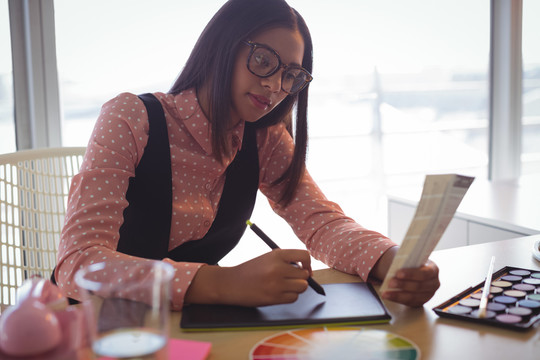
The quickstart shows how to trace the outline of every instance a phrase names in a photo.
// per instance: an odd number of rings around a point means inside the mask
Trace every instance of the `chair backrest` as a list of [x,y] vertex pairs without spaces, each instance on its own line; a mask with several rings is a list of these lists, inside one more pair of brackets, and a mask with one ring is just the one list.
[[25,150],[7,154],[0,154],[0,310],[15,303],[17,288],[21,286],[23,281],[35,275],[48,279],[56,263],[56,254],[63,225],[68,193],[72,177],[78,173],[85,150],[84,146]]

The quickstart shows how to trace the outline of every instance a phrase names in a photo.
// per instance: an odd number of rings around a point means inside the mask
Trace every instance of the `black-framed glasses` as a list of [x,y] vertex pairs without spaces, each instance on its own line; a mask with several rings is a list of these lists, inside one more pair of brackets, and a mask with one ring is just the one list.
[[244,41],[245,44],[251,47],[247,60],[247,67],[250,72],[255,75],[262,78],[270,77],[277,72],[280,68],[284,69],[281,80],[281,89],[288,94],[293,95],[305,88],[313,79],[312,75],[306,70],[300,66],[296,65],[289,65],[283,64],[279,55],[275,50],[263,44],[255,43],[251,41]]

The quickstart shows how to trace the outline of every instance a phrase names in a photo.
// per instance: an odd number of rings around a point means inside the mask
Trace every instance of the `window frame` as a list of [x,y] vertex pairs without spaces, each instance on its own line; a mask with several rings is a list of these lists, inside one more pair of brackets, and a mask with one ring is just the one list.
[[491,11],[489,85],[489,122],[488,179],[494,181],[502,181],[518,179],[521,174],[522,132],[522,79],[523,75],[522,64],[522,0],[491,0]]
[[9,0],[9,11],[12,53],[15,129],[17,150],[45,147],[58,147],[62,145],[61,134],[61,120],[59,86],[56,57],[54,7],[54,0]]

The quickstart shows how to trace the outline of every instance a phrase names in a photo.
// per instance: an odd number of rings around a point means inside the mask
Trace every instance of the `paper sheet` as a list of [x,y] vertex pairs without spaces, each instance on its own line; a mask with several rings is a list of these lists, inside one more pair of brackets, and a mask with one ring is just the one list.
[[427,175],[425,181],[421,198],[404,240],[393,261],[381,287],[380,292],[391,290],[387,284],[399,269],[418,267],[426,263],[431,253],[436,246],[454,215],[460,203],[475,178],[456,174],[442,174],[440,175]]

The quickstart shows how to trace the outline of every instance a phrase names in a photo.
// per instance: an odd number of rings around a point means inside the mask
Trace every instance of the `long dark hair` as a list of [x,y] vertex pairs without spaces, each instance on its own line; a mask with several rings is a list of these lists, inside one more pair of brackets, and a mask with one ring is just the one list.
[[[194,88],[200,91],[204,86],[209,92],[205,95],[208,101],[207,115],[212,127],[212,145],[215,158],[221,161],[230,150],[225,134],[227,129],[231,124],[230,114],[231,100],[231,86],[233,69],[237,53],[243,41],[269,29],[280,27],[298,30],[304,41],[304,51],[302,66],[311,73],[313,60],[311,36],[305,22],[298,12],[292,8],[283,0],[229,0],[224,4],[207,25],[200,36],[185,66],[169,92],[175,95],[186,89]],[[292,112],[296,103],[295,147],[292,161],[289,167],[280,178],[275,181],[274,185],[286,183],[280,204],[287,205],[293,198],[298,184],[304,172],[307,147],[307,125],[308,87],[295,95],[289,95],[273,110],[255,123],[259,127],[265,127],[281,122],[285,123],[289,132],[293,135]]]

